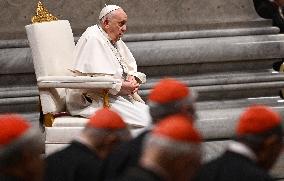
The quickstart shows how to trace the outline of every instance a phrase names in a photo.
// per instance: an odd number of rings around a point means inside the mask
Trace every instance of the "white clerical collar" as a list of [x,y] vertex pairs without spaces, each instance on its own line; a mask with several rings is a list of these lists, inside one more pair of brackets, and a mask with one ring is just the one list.
[[228,146],[228,150],[229,150],[233,152],[240,154],[249,158],[254,161],[258,160],[257,159],[257,158],[255,154],[249,147],[242,143],[235,141],[231,141]]

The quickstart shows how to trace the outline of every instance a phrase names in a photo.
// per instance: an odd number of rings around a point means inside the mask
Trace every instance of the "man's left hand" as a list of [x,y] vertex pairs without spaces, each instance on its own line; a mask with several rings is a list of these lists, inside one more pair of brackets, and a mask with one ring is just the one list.
[[134,84],[139,84],[136,80],[134,76],[128,76],[127,79],[127,81],[129,81],[133,83]]

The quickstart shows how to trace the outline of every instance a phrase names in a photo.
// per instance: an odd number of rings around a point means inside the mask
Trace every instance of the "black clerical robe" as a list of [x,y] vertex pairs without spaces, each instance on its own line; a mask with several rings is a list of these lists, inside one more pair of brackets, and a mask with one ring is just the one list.
[[119,147],[112,152],[106,161],[106,165],[105,174],[104,174],[107,180],[119,177],[120,176],[130,167],[138,166],[137,165],[138,161],[140,158],[142,150],[142,147],[143,141],[149,130],[147,130],[138,135],[137,137],[127,142],[122,143]]
[[273,180],[265,170],[261,168],[252,160],[247,157],[231,151],[226,151],[225,153],[218,158],[204,165],[201,169],[194,181],[271,181]]
[[89,149],[88,147],[77,141],[73,141],[69,146],[64,149],[49,156],[46,159],[45,180],[48,181],[86,181],[90,180],[94,181],[98,181],[102,180],[102,174],[101,170],[103,166],[102,160],[98,157],[94,151]]
[[135,166],[137,167],[130,168],[125,172],[124,176],[123,176],[116,180],[119,181],[165,181],[165,179],[164,178],[160,176],[156,173],[151,170],[144,168],[143,168],[139,166]]
[[0,181],[22,181],[24,180],[17,177],[12,176],[4,175],[0,173]]

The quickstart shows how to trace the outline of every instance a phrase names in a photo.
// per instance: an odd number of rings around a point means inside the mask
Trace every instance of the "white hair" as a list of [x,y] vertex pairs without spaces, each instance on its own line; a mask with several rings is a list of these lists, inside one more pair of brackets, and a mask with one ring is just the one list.
[[195,111],[195,102],[197,94],[195,92],[193,95],[185,97],[185,98],[179,100],[171,101],[167,103],[162,104],[149,100],[147,103],[149,107],[150,114],[153,119],[153,122],[155,122],[160,119],[173,114],[180,113],[184,106],[187,106],[192,109],[192,112],[188,111],[188,112],[194,119],[196,118]]
[[190,143],[181,141],[177,141],[164,136],[155,135],[150,133],[145,139],[144,142],[144,149],[148,149],[147,148],[151,149],[151,147],[156,146],[157,146],[161,149],[168,152],[174,156],[177,156],[183,154],[194,153],[201,154],[202,148],[201,144],[199,143]]
[[84,129],[84,133],[85,132],[91,136],[92,137],[102,137],[106,136],[110,134],[114,134],[121,138],[129,136],[130,133],[129,132],[127,128],[117,129],[102,129],[90,127],[85,127]]
[[119,9],[120,9],[122,8],[116,5],[106,5],[101,11],[99,17],[99,23],[102,25],[104,21],[108,19],[109,21],[112,18],[113,14],[113,12]]

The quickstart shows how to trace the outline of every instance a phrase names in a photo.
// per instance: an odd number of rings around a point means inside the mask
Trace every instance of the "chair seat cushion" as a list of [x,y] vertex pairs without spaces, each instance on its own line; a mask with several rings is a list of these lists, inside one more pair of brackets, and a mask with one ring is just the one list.
[[87,118],[79,117],[65,116],[61,116],[63,117],[59,117],[55,118],[54,122],[53,123],[53,127],[84,127],[88,120]]

